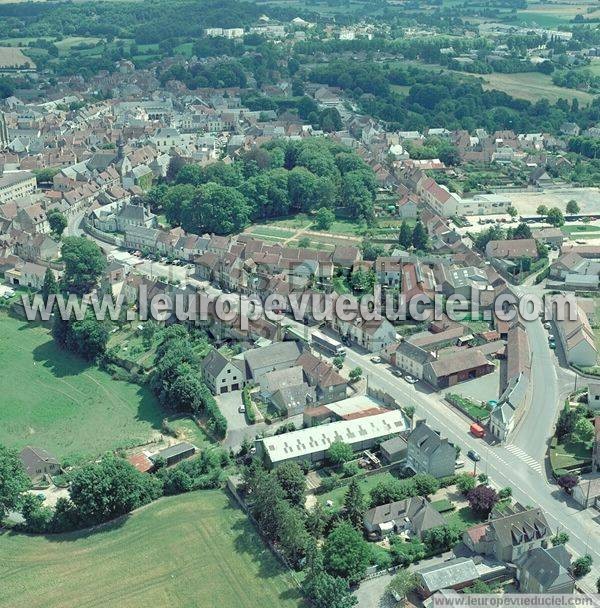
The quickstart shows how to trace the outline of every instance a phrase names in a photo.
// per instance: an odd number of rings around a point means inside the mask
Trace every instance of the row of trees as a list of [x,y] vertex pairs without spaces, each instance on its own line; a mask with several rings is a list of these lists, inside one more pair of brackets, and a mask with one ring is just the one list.
[[222,449],[205,450],[199,457],[168,468],[158,458],[155,463],[158,471],[154,476],[140,472],[124,459],[110,454],[105,456],[99,461],[87,464],[78,469],[71,477],[68,498],[60,498],[54,509],[44,506],[38,495],[23,494],[31,485],[16,452],[0,446],[0,519],[10,510],[21,511],[25,521],[22,528],[31,533],[64,532],[96,525],[119,517],[162,496],[202,489],[219,487],[222,482],[224,468],[229,465],[229,455]]

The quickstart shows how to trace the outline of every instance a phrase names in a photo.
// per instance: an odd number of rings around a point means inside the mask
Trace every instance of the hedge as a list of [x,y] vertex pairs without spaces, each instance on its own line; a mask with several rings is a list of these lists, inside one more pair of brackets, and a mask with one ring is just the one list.
[[244,405],[245,409],[245,416],[248,424],[256,424],[256,416],[249,389],[248,387],[244,387],[242,391],[242,401]]

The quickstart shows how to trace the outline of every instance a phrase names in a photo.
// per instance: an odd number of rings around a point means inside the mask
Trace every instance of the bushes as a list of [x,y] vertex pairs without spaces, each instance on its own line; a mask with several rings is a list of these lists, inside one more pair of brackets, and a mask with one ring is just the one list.
[[244,387],[242,393],[242,401],[245,409],[245,413],[246,421],[250,424],[256,424],[256,416],[249,389],[248,387]]

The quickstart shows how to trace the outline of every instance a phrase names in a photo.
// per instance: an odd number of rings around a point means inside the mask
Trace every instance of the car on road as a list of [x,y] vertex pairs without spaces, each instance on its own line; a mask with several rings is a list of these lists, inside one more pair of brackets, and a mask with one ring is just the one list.
[[472,449],[467,452],[467,455],[472,461],[477,462],[481,460],[481,458],[479,454],[474,450],[473,451]]
[[245,407],[244,405],[240,405],[238,408],[238,412],[241,413],[245,413],[246,409],[245,411]]
[[413,377],[412,376],[407,374],[405,377],[405,380],[410,384],[414,384],[418,382],[418,379]]
[[374,356],[370,358],[370,361],[373,363],[378,364],[382,362],[382,360],[381,358],[377,356]]

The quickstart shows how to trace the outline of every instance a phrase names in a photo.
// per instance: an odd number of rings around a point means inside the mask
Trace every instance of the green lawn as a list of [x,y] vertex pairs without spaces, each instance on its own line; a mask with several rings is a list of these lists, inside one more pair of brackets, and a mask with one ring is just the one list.
[[482,522],[483,520],[473,513],[469,506],[450,512],[444,513],[443,517],[449,525],[455,526],[462,531],[463,531],[470,527]]
[[550,456],[551,465],[554,470],[564,469],[571,466],[588,464],[591,462],[592,450],[591,443],[573,442],[569,441],[557,443],[553,441],[551,445]]
[[175,430],[178,439],[187,441],[193,444],[197,447],[201,449],[214,445],[205,431],[196,424],[192,418],[186,416],[179,418],[169,419],[169,426]]
[[[395,479],[389,472],[385,472],[367,476],[363,476],[359,481],[359,486],[363,492],[363,495],[368,499],[368,495],[372,489],[382,480]],[[345,485],[326,493],[317,496],[318,499],[324,506],[328,500],[330,500],[334,503],[332,508],[339,509],[343,504],[344,498],[349,486]]]
[[297,608],[301,603],[289,577],[260,539],[246,517],[221,490],[197,492],[163,499],[135,513],[121,522],[108,525],[96,531],[44,537],[34,537],[5,533],[1,535],[0,570],[3,574],[0,596],[0,608],[27,606],[31,608],[113,608],[146,608],[153,606],[248,608]]
[[50,450],[60,458],[79,456],[89,457],[113,449],[141,444],[149,440],[153,434],[160,431],[163,412],[149,390],[134,384],[116,381],[92,365],[56,347],[46,327],[9,317],[6,313],[0,311],[0,390],[2,409],[2,423],[0,427],[0,443],[15,448],[30,444]]

